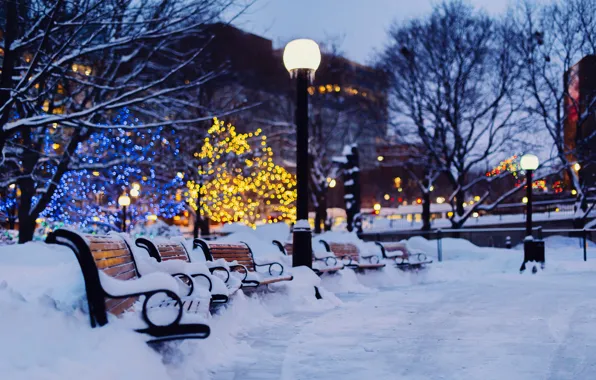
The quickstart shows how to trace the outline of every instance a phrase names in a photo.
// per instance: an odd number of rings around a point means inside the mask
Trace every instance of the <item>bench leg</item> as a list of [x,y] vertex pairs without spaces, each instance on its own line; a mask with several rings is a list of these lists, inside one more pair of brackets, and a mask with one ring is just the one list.
[[315,295],[316,299],[322,299],[322,297],[319,290],[317,286],[314,286],[315,291]]

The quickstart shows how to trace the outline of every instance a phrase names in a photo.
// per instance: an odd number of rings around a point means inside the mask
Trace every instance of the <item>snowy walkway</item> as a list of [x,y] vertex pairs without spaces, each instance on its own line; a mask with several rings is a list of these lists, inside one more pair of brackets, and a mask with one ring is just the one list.
[[264,330],[253,331],[243,338],[254,350],[253,354],[241,358],[230,368],[219,370],[213,377],[220,380],[239,379],[500,379],[596,379],[596,304],[593,299],[596,289],[593,273],[574,274],[498,275],[470,280],[413,285],[381,290],[369,295],[343,295],[344,305],[332,311],[316,314],[293,314],[279,318],[279,323]]

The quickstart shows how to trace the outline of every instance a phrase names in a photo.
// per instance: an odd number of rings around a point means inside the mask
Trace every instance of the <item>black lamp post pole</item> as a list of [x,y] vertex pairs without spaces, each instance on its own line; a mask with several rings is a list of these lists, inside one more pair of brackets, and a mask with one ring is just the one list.
[[122,232],[126,232],[126,216],[127,208],[126,206],[122,206]]
[[533,170],[526,170],[526,187],[527,185],[526,194],[527,199],[526,224],[526,237],[532,236],[532,184]]
[[296,160],[297,192],[297,221],[293,231],[293,266],[303,266],[312,267],[312,251],[311,232],[310,227],[304,221],[308,221],[309,164],[308,141],[308,89],[310,74],[309,69],[297,69],[295,74],[297,86],[297,105],[295,118],[296,124],[297,151]]

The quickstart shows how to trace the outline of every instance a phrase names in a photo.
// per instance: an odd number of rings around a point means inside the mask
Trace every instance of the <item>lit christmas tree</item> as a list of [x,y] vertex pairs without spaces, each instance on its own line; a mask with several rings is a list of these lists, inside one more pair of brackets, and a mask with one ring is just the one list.
[[188,202],[195,211],[198,207],[197,203],[199,187],[201,214],[216,222],[222,223],[231,222],[241,222],[253,227],[259,223],[271,223],[285,220],[294,222],[295,218],[296,181],[295,176],[273,162],[273,153],[260,129],[252,133],[237,133],[234,126],[215,119],[204,140],[201,151],[194,154],[201,164],[199,170],[202,186],[194,181],[188,181]]
[[[92,134],[89,139],[79,145],[77,152],[77,165],[90,168],[71,171],[65,174],[51,202],[42,215],[42,226],[63,223],[69,225],[76,225],[84,229],[89,229],[93,226],[119,226],[121,218],[119,206],[116,199],[123,193],[128,193],[132,199],[132,204],[128,207],[127,213],[132,224],[147,220],[155,220],[159,217],[166,219],[173,218],[185,210],[183,192],[185,184],[182,173],[172,172],[168,161],[175,160],[180,153],[178,136],[175,131],[160,127],[148,129],[102,129]],[[123,109],[113,120],[114,124],[131,126],[140,125],[139,120],[131,115],[128,109]]]

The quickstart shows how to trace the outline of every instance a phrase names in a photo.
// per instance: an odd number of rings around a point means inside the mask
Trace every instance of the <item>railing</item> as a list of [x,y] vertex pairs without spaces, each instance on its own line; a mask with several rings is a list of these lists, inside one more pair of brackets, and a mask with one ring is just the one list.
[[[451,236],[459,237],[463,234],[468,234],[473,235],[477,233],[485,234],[492,233],[488,238],[493,238],[495,233],[512,232],[518,233],[522,238],[517,238],[517,243],[521,242],[525,236],[526,228],[462,228],[460,229],[436,229],[425,231],[420,230],[398,231],[391,231],[372,233],[365,232],[359,235],[361,239],[371,241],[385,241],[400,240],[405,236],[411,237],[414,236],[422,236],[428,239],[437,241],[437,251],[438,261],[443,261],[443,256],[442,239]],[[588,241],[592,234],[596,229],[544,229],[538,226],[532,229],[533,235],[539,239],[543,239],[544,235],[557,235],[566,234],[571,237],[576,237],[580,239],[583,247],[583,260],[587,262],[587,251]],[[511,237],[509,235],[505,237],[505,248],[510,248],[513,244]]]

